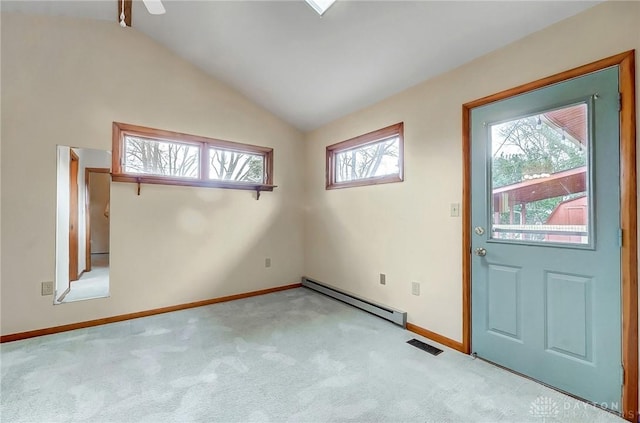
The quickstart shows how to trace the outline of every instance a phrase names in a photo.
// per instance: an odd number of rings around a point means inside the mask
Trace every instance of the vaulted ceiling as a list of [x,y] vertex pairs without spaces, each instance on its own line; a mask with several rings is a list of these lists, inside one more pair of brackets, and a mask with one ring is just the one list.
[[[216,78],[229,84],[251,99],[301,130],[311,130],[453,68],[595,5],[600,1],[365,1],[339,0],[321,17],[302,0],[280,1],[210,1],[164,0],[166,15],[150,15],[140,0],[133,3],[133,27],[122,31],[141,31]],[[117,1],[49,1],[2,1],[2,10],[109,20],[117,25]],[[545,60],[541,52],[531,52],[532,60]]]

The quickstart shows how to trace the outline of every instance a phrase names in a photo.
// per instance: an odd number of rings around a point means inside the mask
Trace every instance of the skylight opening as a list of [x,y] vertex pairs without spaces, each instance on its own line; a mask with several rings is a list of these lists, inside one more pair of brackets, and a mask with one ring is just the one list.
[[321,16],[332,6],[335,1],[336,0],[304,0]]

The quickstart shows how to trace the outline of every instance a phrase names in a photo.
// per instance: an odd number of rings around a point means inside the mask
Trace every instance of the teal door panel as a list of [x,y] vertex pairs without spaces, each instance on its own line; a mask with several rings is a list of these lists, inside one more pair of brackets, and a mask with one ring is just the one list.
[[615,411],[620,404],[622,380],[621,363],[621,290],[619,229],[620,225],[618,81],[618,67],[604,70],[473,109],[471,113],[472,141],[472,217],[472,350],[480,357],[592,402],[605,405]]

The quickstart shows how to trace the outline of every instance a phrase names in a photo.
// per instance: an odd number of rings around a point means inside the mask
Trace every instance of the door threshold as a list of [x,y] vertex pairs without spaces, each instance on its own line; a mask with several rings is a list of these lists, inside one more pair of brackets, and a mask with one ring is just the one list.
[[587,400],[576,395],[553,386],[529,376],[481,357],[474,352],[470,355],[474,359],[478,359],[484,362],[497,367],[518,376],[529,380],[553,390],[560,393],[568,396],[574,399],[582,402],[588,405],[610,413],[614,415],[622,418],[621,411],[615,411],[609,408],[604,407],[597,403]]

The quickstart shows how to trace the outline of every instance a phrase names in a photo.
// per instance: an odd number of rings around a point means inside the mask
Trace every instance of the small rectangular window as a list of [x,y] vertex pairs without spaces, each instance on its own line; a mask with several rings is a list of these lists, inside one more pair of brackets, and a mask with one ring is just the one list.
[[273,191],[273,149],[268,148],[142,127],[114,122],[113,130],[113,180],[123,182],[136,182],[175,185],[200,186],[268,191]]
[[370,133],[335,144],[327,147],[327,175],[326,188],[331,189],[396,182],[403,182],[403,122]]
[[214,180],[226,180],[246,182],[253,182],[262,183],[265,172],[265,156],[260,154],[251,153],[211,147],[209,150],[209,179]]

